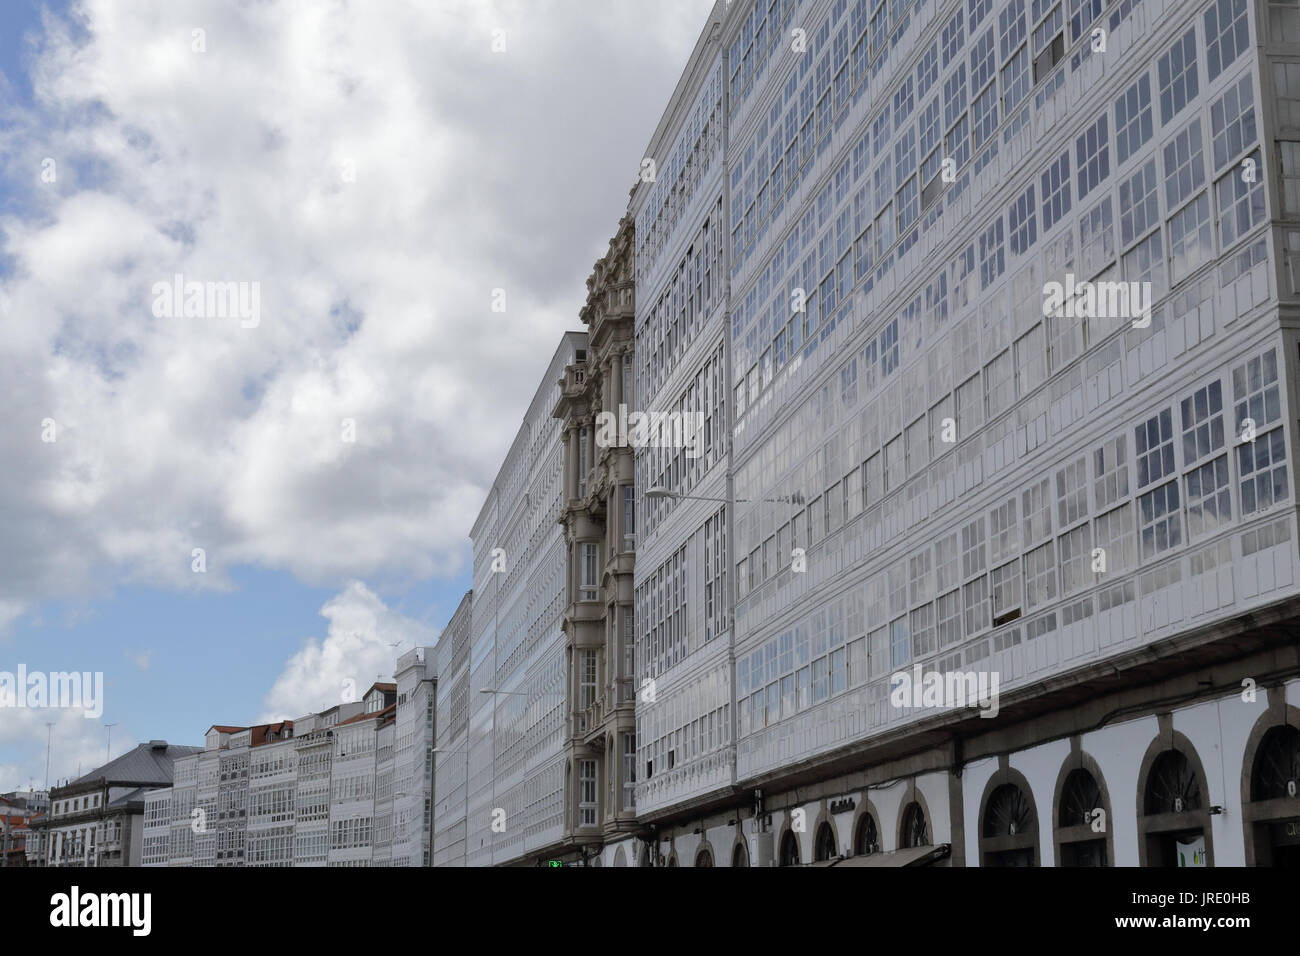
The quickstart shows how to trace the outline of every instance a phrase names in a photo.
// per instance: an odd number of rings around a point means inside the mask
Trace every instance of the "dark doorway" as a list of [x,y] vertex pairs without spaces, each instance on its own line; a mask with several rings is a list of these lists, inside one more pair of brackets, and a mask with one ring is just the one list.
[[1203,848],[1198,855],[1190,846],[1203,844],[1204,831],[1199,829],[1180,831],[1167,831],[1147,834],[1147,865],[1153,867],[1207,866]]
[[782,839],[780,855],[780,866],[800,866],[801,862],[797,838],[792,831],[786,831]]
[[1067,867],[1107,867],[1106,841],[1102,839],[1071,843],[1063,843],[1061,847],[1061,865]]
[[822,862],[832,860],[839,856],[834,830],[830,824],[823,822],[818,830],[815,845],[815,861]]
[[867,812],[863,816],[859,825],[855,839],[855,854],[860,855],[867,855],[879,851],[879,841],[877,828],[875,820],[871,813]]
[[900,844],[902,848],[911,848],[930,845],[929,831],[924,811],[918,803],[912,801],[904,811]]

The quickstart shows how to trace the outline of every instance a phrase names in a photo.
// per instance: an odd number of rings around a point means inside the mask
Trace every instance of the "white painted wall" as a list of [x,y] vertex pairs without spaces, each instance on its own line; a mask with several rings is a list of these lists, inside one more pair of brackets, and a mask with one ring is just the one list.
[[[1023,775],[1029,784],[1039,827],[1038,865],[1043,866],[1055,866],[1053,830],[1056,814],[1053,798],[1057,778],[1070,753],[1070,747],[1068,739],[1054,741],[1011,755],[1008,761],[1010,767]],[[968,857],[968,866],[971,860],[978,862],[978,857]],[[978,841],[978,830],[973,834]],[[978,814],[977,803],[975,809]]]

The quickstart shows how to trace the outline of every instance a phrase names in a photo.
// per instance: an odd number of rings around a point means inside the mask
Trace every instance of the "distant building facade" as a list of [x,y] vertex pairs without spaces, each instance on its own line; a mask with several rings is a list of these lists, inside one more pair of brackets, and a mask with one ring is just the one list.
[[171,841],[171,806],[173,787],[148,790],[144,795],[143,835],[140,865],[146,867],[168,866]]
[[312,867],[326,866],[329,860],[330,840],[331,782],[334,748],[334,729],[338,724],[362,713],[364,705],[360,700],[335,706],[295,721],[294,834],[293,866]]
[[398,658],[395,670],[397,706],[393,732],[394,736],[392,858],[394,866],[430,866],[432,862],[433,801],[434,785],[434,750],[436,743],[436,704],[438,680],[436,676],[436,647],[414,647]]
[[[48,806],[48,791],[15,791],[0,795],[0,867],[25,867],[29,865],[28,842],[32,822],[43,817]],[[35,838],[33,844],[33,853],[37,852]]]
[[466,866],[467,787],[469,763],[468,732],[469,702],[469,670],[471,635],[470,617],[474,594],[467,591],[435,645],[437,681],[435,708],[436,745],[434,753],[434,803],[432,849],[434,866]]
[[586,333],[568,332],[562,338],[471,533],[474,557],[474,586],[472,590],[468,746],[467,864],[471,866],[532,863],[564,847],[565,794],[580,786],[571,772],[567,781],[564,756],[566,655],[562,619],[566,596],[565,540],[559,522],[562,511],[563,475],[559,422],[551,417],[566,368],[577,363],[586,348]]
[[245,865],[259,867],[292,867],[294,860],[294,846],[296,754],[296,725],[287,720],[276,729],[269,729],[262,743],[250,749],[249,764]]
[[[396,694],[394,684],[374,684],[363,697],[363,712],[334,725],[330,776],[329,843],[327,865],[332,867],[371,866],[374,861],[376,790],[381,729],[394,720]],[[391,748],[387,761],[391,769]]]
[[34,865],[111,867],[143,864],[145,793],[172,784],[174,763],[198,752],[199,748],[174,745],[156,739],[136,747],[95,770],[63,786],[51,788],[49,815],[31,827],[36,833]]

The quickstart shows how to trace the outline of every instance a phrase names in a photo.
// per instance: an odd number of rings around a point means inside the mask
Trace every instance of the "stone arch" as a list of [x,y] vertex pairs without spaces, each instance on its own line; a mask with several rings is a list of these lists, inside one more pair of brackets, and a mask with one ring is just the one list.
[[623,847],[619,846],[616,850],[613,859],[613,867],[626,867],[627,865],[626,855]]
[[[864,855],[864,851],[869,852],[881,852],[883,834],[879,812],[869,798],[864,796],[860,801],[853,820],[851,835],[851,847],[852,855]],[[874,834],[874,842],[875,846],[873,850],[866,850],[864,843],[870,832]]]
[[1300,818],[1300,792],[1296,797],[1278,796],[1268,799],[1257,799],[1252,786],[1256,768],[1265,739],[1281,728],[1300,730],[1300,708],[1286,703],[1284,686],[1275,686],[1268,689],[1269,706],[1254,724],[1244,747],[1240,779],[1245,866],[1274,866],[1270,837],[1271,828]]
[[1017,770],[1004,765],[989,777],[982,794],[977,821],[980,866],[1022,865],[1027,856],[1029,866],[1041,865],[1041,849],[1039,843],[1039,817],[1032,790],[1026,778]]
[[1076,844],[1094,840],[1099,836],[1089,822],[1070,822],[1062,817],[1066,810],[1061,804],[1066,794],[1067,782],[1076,771],[1085,771],[1097,786],[1099,806],[1104,812],[1104,865],[1115,866],[1113,831],[1113,805],[1104,776],[1098,763],[1091,755],[1079,748],[1079,741],[1076,737],[1072,742],[1074,748],[1062,764],[1054,786],[1051,805],[1054,860],[1056,866],[1086,865],[1082,863],[1071,863],[1070,858],[1079,859],[1079,854],[1073,849]]
[[751,864],[748,846],[743,836],[738,833],[733,844],[731,864],[732,867],[749,867]]
[[814,827],[813,852],[814,861],[820,862],[837,859],[843,855],[839,842],[838,834],[833,821],[822,815]]
[[808,832],[813,861],[817,860],[818,840],[824,826],[829,827],[834,842],[835,850],[832,859],[837,855],[841,855],[839,833],[838,829],[833,818],[829,813],[826,800],[821,800],[818,804],[817,814]]
[[916,785],[915,778],[908,782],[906,790],[900,804],[898,819],[896,825],[896,848],[902,848],[913,845],[905,839],[906,833],[914,819],[913,806],[922,814],[925,824],[924,841],[915,845],[933,845],[933,819],[924,795]]
[[777,842],[778,856],[777,861],[779,866],[802,865],[803,857],[803,849],[797,833],[792,830],[787,821],[783,827]]
[[[1199,830],[1205,841],[1206,866],[1213,866],[1213,841],[1209,801],[1208,778],[1199,755],[1190,740],[1180,732],[1173,730],[1170,715],[1160,717],[1160,730],[1147,749],[1140,766],[1136,797],[1136,813],[1138,837],[1139,865],[1144,867],[1167,865],[1172,852],[1166,844],[1174,835]],[[1181,758],[1199,791],[1198,808],[1174,812],[1147,812],[1148,800],[1153,782],[1152,773],[1172,758],[1165,756],[1172,754]],[[1155,852],[1159,846],[1162,852]]]

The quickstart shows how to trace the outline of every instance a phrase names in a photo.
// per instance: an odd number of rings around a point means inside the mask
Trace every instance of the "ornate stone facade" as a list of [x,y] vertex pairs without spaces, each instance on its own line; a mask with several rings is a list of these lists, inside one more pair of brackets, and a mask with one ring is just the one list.
[[597,261],[587,282],[588,298],[580,314],[588,329],[589,347],[565,373],[554,415],[563,421],[565,457],[563,523],[568,561],[568,595],[563,624],[566,640],[568,723],[566,730],[566,841],[590,854],[609,839],[635,829],[635,684],[634,671],[633,573],[636,538],[632,448],[607,439],[599,426],[602,411],[619,421],[635,409],[632,368],[634,324],[633,222],[624,216],[605,256]]

